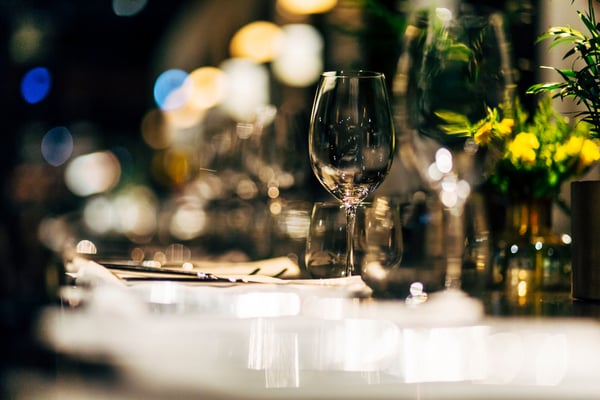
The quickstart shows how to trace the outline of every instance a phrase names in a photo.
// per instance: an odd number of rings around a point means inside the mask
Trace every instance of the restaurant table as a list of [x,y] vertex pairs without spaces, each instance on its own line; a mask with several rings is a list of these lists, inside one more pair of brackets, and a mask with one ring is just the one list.
[[257,275],[220,274],[215,281],[175,279],[127,280],[99,263],[80,259],[70,275],[75,279],[61,289],[61,303],[47,308],[40,316],[36,329],[41,344],[56,354],[56,370],[51,376],[20,371],[10,376],[8,393],[14,398],[57,399],[102,399],[107,398],[142,399],[339,399],[600,399],[600,303],[573,300],[568,291],[537,291],[518,299],[501,290],[486,290],[476,297],[455,289],[432,293],[420,305],[400,299],[376,299],[359,277],[324,280],[296,279]]

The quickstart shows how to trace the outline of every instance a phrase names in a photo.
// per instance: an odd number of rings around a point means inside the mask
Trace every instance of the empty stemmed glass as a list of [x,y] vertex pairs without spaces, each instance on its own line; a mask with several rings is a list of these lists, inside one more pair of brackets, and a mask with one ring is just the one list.
[[351,276],[355,270],[354,265],[353,236],[357,206],[380,185],[390,170],[395,148],[395,133],[389,98],[384,75],[378,72],[360,71],[333,71],[323,73],[318,85],[311,114],[309,134],[309,152],[312,169],[318,179],[328,192],[341,201],[346,210],[347,228],[347,259],[345,276]]
[[477,145],[477,138],[448,128],[458,121],[469,121],[473,124],[482,119],[495,107],[510,106],[515,85],[512,79],[509,45],[504,31],[502,15],[483,4],[450,0],[424,1],[425,7],[416,9],[406,31],[406,50],[399,63],[399,88],[398,93],[401,131],[412,155],[412,162],[430,188],[438,194],[441,205],[448,211],[444,215],[443,255],[446,265],[446,288],[460,288],[466,237],[463,212],[475,186],[485,182],[496,154]]

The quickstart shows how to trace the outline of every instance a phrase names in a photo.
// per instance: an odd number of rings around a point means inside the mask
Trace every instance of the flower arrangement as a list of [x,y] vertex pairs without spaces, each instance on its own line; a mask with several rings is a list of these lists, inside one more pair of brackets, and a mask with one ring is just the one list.
[[560,190],[560,185],[567,180],[583,174],[592,164],[600,159],[599,141],[593,136],[593,126],[583,121],[576,123],[570,121],[555,110],[550,98],[543,98],[538,103],[535,112],[531,117],[524,109],[519,101],[487,110],[487,115],[481,120],[471,123],[466,116],[447,111],[441,111],[436,114],[445,122],[443,127],[447,133],[470,137],[481,148],[485,149],[487,158],[491,160],[487,181],[497,192],[515,198],[539,198],[556,196]]

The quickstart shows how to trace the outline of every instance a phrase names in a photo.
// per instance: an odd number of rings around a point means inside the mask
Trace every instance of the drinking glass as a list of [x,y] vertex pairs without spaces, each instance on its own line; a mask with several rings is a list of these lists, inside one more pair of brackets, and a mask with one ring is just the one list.
[[322,74],[317,88],[310,120],[309,139],[309,155],[312,169],[318,179],[328,192],[340,201],[346,211],[346,260],[343,274],[349,276],[356,272],[353,245],[353,236],[357,206],[362,201],[380,185],[390,170],[395,148],[395,133],[389,98],[384,75],[378,72],[360,71],[330,71]]
[[515,87],[512,77],[509,46],[504,32],[502,14],[482,4],[448,0],[425,1],[426,7],[414,11],[406,32],[406,49],[399,63],[399,113],[400,131],[409,150],[402,154],[412,154],[403,161],[412,162],[427,188],[436,194],[444,210],[444,248],[447,288],[460,288],[466,238],[464,209],[472,191],[489,176],[490,168],[498,154],[485,148],[480,148],[472,137],[447,132],[448,123],[442,116],[451,114],[464,116],[473,124],[485,117],[491,108],[510,105],[514,96]]
[[[375,291],[383,290],[388,282],[388,277],[393,270],[398,268],[402,259],[403,247],[400,210],[400,205],[391,198],[387,197],[375,197],[372,202],[364,202],[357,205],[355,228],[353,232],[355,274],[360,274],[368,285]],[[347,256],[347,228],[345,207],[339,202],[327,201],[329,202],[316,202],[313,206],[309,231],[307,238],[305,258],[307,269],[313,278],[333,278],[346,276]]]

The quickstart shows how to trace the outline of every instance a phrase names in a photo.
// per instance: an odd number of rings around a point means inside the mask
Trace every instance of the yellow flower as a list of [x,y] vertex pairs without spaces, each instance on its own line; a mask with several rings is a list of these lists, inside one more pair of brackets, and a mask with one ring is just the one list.
[[580,157],[580,162],[584,168],[590,165],[594,162],[600,160],[600,151],[597,144],[593,140],[586,139],[583,143],[581,150]]
[[571,136],[568,141],[565,145],[565,150],[568,156],[574,156],[579,155],[583,148],[584,138],[580,136]]
[[539,141],[535,134],[526,132],[522,132],[517,134],[513,141],[508,145],[508,150],[510,154],[510,158],[513,163],[514,164],[533,165],[536,160],[536,154],[535,150],[540,147]]
[[569,154],[567,150],[568,145],[564,144],[566,145],[561,145],[557,146],[556,151],[553,157],[554,162],[558,164],[560,164],[567,160],[569,158]]
[[515,123],[514,119],[510,118],[503,118],[501,121],[496,124],[496,128],[501,137],[509,136],[512,132],[512,128],[514,127]]
[[491,122],[485,122],[482,126],[478,128],[474,136],[474,139],[477,144],[482,145],[486,145],[490,143],[492,136],[492,132],[493,126]]

